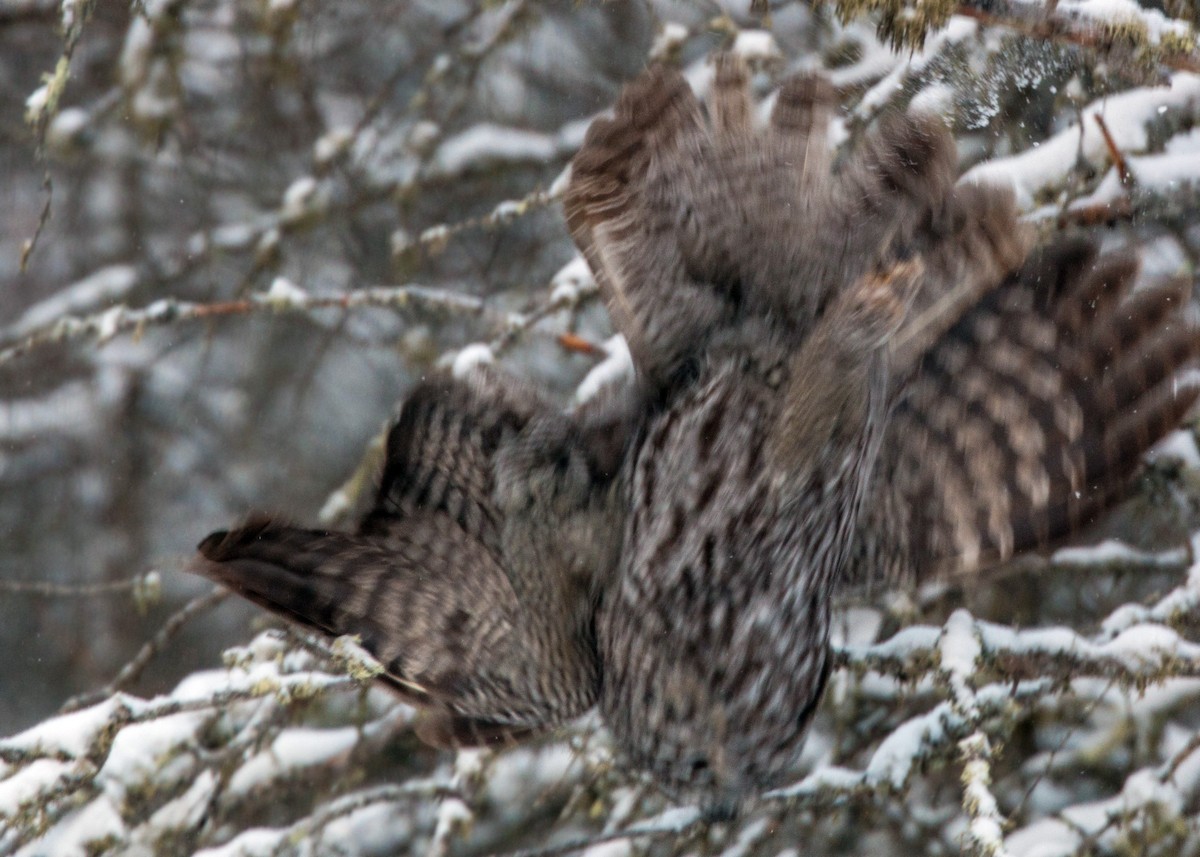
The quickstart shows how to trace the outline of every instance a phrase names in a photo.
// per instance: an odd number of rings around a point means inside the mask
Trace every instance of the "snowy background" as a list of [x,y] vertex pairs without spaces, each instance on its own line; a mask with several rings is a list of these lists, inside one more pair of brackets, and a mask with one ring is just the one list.
[[766,796],[737,824],[708,825],[621,767],[593,720],[504,752],[437,754],[414,739],[410,712],[368,682],[373,665],[351,646],[303,638],[179,571],[200,538],[258,508],[333,526],[350,520],[375,476],[379,435],[415,377],[481,348],[569,400],[621,360],[590,278],[568,239],[557,202],[564,169],[590,121],[653,56],[676,61],[703,91],[713,51],[732,48],[750,57],[764,98],[790,70],[823,68],[847,96],[837,135],[851,141],[888,109],[938,110],[953,124],[968,177],[1013,183],[1027,217],[1045,234],[1086,228],[1111,246],[1141,246],[1145,279],[1195,274],[1200,245],[1200,8],[1188,0],[944,3],[939,0],[741,3],[224,0],[115,2],[0,0],[0,646],[0,823],[0,855],[483,854],[779,853],[1200,854],[1200,458],[1191,426],[1168,439],[1122,506],[1076,546],[988,576],[846,605],[835,673],[796,784]]

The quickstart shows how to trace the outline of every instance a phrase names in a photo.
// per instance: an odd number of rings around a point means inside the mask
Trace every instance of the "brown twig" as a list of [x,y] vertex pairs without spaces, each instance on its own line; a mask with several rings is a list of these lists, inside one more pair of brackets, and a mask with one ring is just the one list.
[[0,349],[0,364],[7,363],[43,345],[91,337],[103,343],[117,334],[131,332],[138,333],[147,327],[266,311],[304,314],[313,310],[328,309],[348,310],[361,307],[420,307],[473,315],[485,315],[488,309],[481,298],[417,286],[369,288],[329,295],[312,295],[298,290],[283,294],[268,292],[245,299],[204,303],[165,299],[141,308],[115,307],[85,317],[65,316],[25,336],[15,343]]
[[604,356],[604,350],[590,341],[573,333],[565,332],[558,335],[558,341],[561,347],[572,352],[593,356]]
[[214,588],[210,593],[191,600],[170,617],[150,640],[144,644],[132,660],[123,667],[110,683],[100,689],[73,697],[62,706],[60,713],[67,713],[89,706],[106,699],[138,679],[152,660],[164,649],[190,619],[206,611],[226,598],[230,592],[221,588]]
[[1135,179],[1123,154],[1118,147],[1102,115],[1096,112],[1093,117],[1103,137],[1110,156],[1117,170],[1122,186],[1128,188],[1134,185]]

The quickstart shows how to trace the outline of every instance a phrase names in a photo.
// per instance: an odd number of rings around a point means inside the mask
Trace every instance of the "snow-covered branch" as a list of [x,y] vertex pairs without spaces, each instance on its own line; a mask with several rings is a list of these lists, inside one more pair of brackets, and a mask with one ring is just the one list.
[[482,300],[456,293],[416,286],[381,286],[333,294],[312,294],[283,278],[277,278],[268,291],[240,300],[206,303],[164,298],[143,307],[133,308],[122,305],[84,316],[61,316],[42,327],[26,334],[15,343],[0,349],[0,366],[41,346],[90,338],[101,345],[122,333],[136,333],[151,327],[267,312],[286,314],[304,314],[323,309],[348,310],[367,307],[399,309],[412,308],[476,315],[485,314],[486,306]]

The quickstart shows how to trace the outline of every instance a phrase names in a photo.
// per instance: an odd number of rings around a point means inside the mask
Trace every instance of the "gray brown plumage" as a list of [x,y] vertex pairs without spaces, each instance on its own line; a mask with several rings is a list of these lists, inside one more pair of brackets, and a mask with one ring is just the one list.
[[231,532],[216,532],[200,543],[200,557],[191,568],[286,618],[331,635],[356,634],[387,670],[382,678],[405,698],[428,709],[421,734],[437,744],[475,744],[550,726],[587,710],[594,703],[599,679],[592,618],[601,575],[614,566],[619,543],[618,471],[628,430],[622,392],[597,399],[570,417],[497,371],[483,368],[466,380],[442,378],[420,384],[407,400],[387,440],[386,462],[375,504],[355,534],[301,529],[258,518]]
[[[756,127],[740,62],[720,57],[706,113],[678,73],[655,67],[625,89],[611,117],[595,122],[574,162],[566,217],[655,402],[629,464],[630,511],[617,579],[604,595],[598,625],[604,675],[600,707],[622,751],[672,789],[724,802],[777,782],[793,769],[827,676],[830,599],[845,586],[972,569],[1065,534],[1112,498],[1148,446],[1179,422],[1198,390],[1173,384],[1199,351],[1196,330],[1185,322],[1178,288],[1125,297],[1135,269],[1124,256],[1098,261],[1087,242],[1067,241],[1032,254],[1009,192],[955,183],[954,142],[939,119],[891,115],[837,166],[825,142],[832,88],[813,76],[785,82],[767,126]],[[890,283],[891,312],[874,315],[880,339],[863,342],[845,307],[871,283]]]
[[801,76],[783,84],[769,121],[759,128],[741,63],[721,57],[706,112],[679,73],[655,66],[625,89],[611,117],[595,122],[574,162],[565,204],[568,227],[595,274],[614,324],[628,339],[639,382],[573,415],[562,414],[529,390],[489,370],[471,381],[439,380],[417,387],[392,431],[377,502],[355,534],[301,530],[262,520],[204,540],[196,569],[290,619],[331,634],[357,633],[388,669],[385,681],[434,712],[432,733],[449,742],[476,741],[541,728],[583,711],[597,698],[622,754],[670,789],[732,802],[791,773],[828,676],[830,600],[847,587],[967,571],[1068,534],[1113,499],[1150,445],[1179,422],[1198,394],[1181,375],[1200,350],[1178,286],[1128,294],[1136,266],[1126,255],[1099,259],[1088,241],[1064,240],[1034,252],[1008,192],[956,183],[954,141],[937,118],[893,114],[838,160],[826,144],[835,91],[821,77]]
[[847,580],[853,583],[910,583],[938,575],[968,573],[1032,548],[1045,547],[1090,522],[1121,493],[1148,448],[1176,426],[1194,404],[1199,388],[1182,374],[1200,355],[1200,332],[1187,317],[1188,293],[1182,283],[1159,285],[1128,295],[1138,266],[1128,253],[1099,258],[1091,243],[1072,238],[1034,252],[1020,270],[977,303],[922,354],[885,435],[873,491],[863,515]]

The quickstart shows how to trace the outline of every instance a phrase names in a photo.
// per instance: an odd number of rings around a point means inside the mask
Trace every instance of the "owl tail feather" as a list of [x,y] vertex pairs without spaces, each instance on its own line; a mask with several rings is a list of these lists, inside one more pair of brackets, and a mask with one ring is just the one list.
[[185,569],[222,585],[256,604],[308,628],[335,635],[348,632],[338,617],[338,607],[353,596],[353,582],[342,575],[329,573],[329,559],[353,546],[347,544],[353,537],[338,533],[289,527],[262,516],[254,516],[238,529],[211,533],[198,546],[199,556]]
[[[538,696],[529,688],[527,663],[540,638],[513,624],[514,593],[505,573],[484,545],[462,537],[462,530],[446,515],[417,514],[384,522],[375,534],[352,534],[288,526],[258,515],[237,529],[212,533],[198,545],[199,554],[186,570],[222,584],[244,598],[305,628],[332,636],[357,634],[364,649],[376,657],[385,670],[377,678],[406,701],[428,709],[418,723],[418,737],[437,746],[493,745],[542,729],[586,709],[595,698],[596,672],[591,651],[556,647],[545,668],[561,671],[566,701]],[[545,635],[545,622],[536,631]]]

